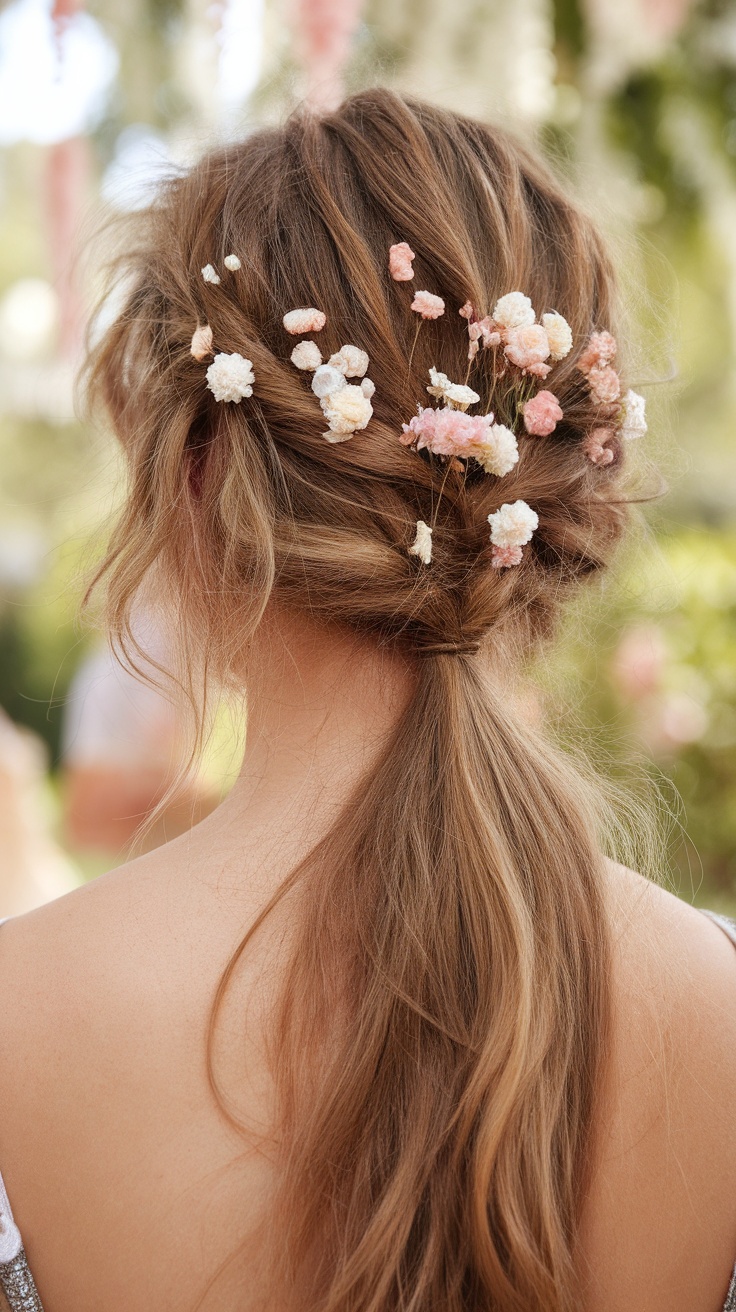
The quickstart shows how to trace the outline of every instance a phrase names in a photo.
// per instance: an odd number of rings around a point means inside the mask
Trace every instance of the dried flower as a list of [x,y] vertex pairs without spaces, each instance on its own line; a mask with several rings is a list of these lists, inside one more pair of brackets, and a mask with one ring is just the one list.
[[432,552],[432,529],[422,520],[416,522],[416,535],[413,543],[408,549],[408,554],[415,555],[426,565],[431,564]]
[[466,301],[459,311],[460,316],[470,321],[474,316],[474,310],[471,301]]
[[330,433],[323,435],[331,442],[343,440],[357,430],[365,429],[372,415],[373,411],[370,399],[365,396],[360,386],[345,384],[342,388],[325,396],[321,402],[322,409],[328,422]]
[[306,339],[297,343],[292,352],[290,358],[295,367],[301,370],[314,371],[319,368],[322,363],[322,354],[314,341]]
[[498,511],[488,516],[488,521],[491,526],[491,543],[497,547],[520,547],[529,542],[534,532],[538,527],[538,516],[524,500],[518,500],[513,503],[504,503]]
[[504,425],[491,424],[485,436],[469,454],[480,464],[486,473],[502,477],[509,473],[519,459],[518,445],[515,434]]
[[578,360],[577,367],[586,376],[595,368],[604,368],[611,364],[617,353],[617,344],[615,339],[608,331],[592,333],[585,351]]
[[602,427],[597,427],[588,434],[583,443],[583,451],[587,458],[595,465],[604,466],[610,464],[614,458],[614,451],[605,444],[615,435],[610,428]]
[[509,330],[533,325],[535,321],[535,313],[529,298],[521,292],[515,291],[502,296],[495,305],[492,316],[493,320],[505,330]]
[[192,337],[190,350],[192,355],[196,360],[201,361],[209,355],[213,353],[213,334],[210,325],[198,325],[194,332]]
[[215,285],[220,284],[221,280],[213,265],[208,262],[200,271],[205,282]]
[[361,381],[360,386],[363,395],[370,400],[375,393],[376,388],[374,382],[365,376]]
[[400,242],[391,246],[389,250],[389,269],[391,277],[397,281],[408,281],[413,279],[414,275],[412,262],[416,257],[407,242]]
[[322,364],[315,370],[311,386],[314,393],[321,399],[333,394],[346,386],[345,375],[329,364]]
[[283,318],[283,325],[288,334],[295,335],[311,332],[318,332],[323,328],[326,322],[326,315],[321,311],[313,307],[296,309],[286,313]]
[[427,291],[417,291],[411,305],[411,309],[421,315],[423,319],[438,319],[445,311],[445,301],[440,297]]
[[521,546],[500,546],[492,545],[491,562],[492,567],[497,569],[513,567],[521,563],[523,556],[523,550]]
[[541,319],[541,323],[547,335],[552,359],[558,361],[566,357],[572,348],[573,337],[571,328],[566,319],[558,313],[545,313]]
[[218,402],[239,402],[245,397],[252,397],[254,378],[252,361],[243,357],[238,353],[218,353],[206,372],[207,384]]
[[646,434],[648,427],[645,414],[646,404],[644,397],[630,389],[623,398],[621,422],[621,435],[624,440],[634,440]]
[[619,376],[615,369],[609,366],[596,367],[591,368],[587,376],[591,394],[594,401],[600,404],[610,404],[619,399],[621,389]]
[[452,383],[447,375],[432,367],[429,371],[431,383],[426,389],[429,394],[464,411],[470,405],[477,403],[480,399],[478,394],[466,385]]
[[[526,372],[538,373],[537,366],[541,365],[550,356],[550,347],[546,332],[542,326],[532,324],[511,329],[506,335],[505,353],[510,362]],[[544,370],[549,373],[549,365]]]
[[525,428],[529,434],[539,436],[548,436],[553,432],[557,424],[563,417],[563,412],[555,395],[547,390],[540,390],[535,396],[524,404],[522,408]]
[[231,253],[225,257],[224,264],[227,269],[231,271],[237,271],[242,267],[241,262],[237,255]]
[[337,369],[346,377],[362,377],[366,373],[369,366],[369,356],[365,351],[353,345],[343,345],[339,351],[331,356],[328,362],[330,366]]

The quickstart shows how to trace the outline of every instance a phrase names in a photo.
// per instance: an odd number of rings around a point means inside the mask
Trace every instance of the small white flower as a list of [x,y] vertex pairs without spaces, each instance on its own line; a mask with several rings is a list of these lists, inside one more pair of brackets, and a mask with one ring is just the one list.
[[345,388],[346,384],[345,376],[338,370],[326,363],[316,368],[311,385],[314,393],[321,399],[325,398]]
[[492,313],[492,317],[496,324],[500,324],[503,328],[508,329],[529,326],[535,323],[535,313],[529,298],[521,292],[515,291],[502,296],[497,302]]
[[245,397],[252,397],[255,378],[251,361],[236,353],[218,353],[206,372],[207,384],[218,402],[239,402]]
[[322,357],[318,347],[313,341],[306,339],[297,343],[291,354],[290,360],[299,370],[315,371],[322,363]]
[[231,271],[238,271],[241,267],[241,262],[237,255],[233,254],[230,254],[224,258],[224,264],[227,269]]
[[341,347],[340,351],[330,357],[328,364],[337,369],[346,377],[363,377],[369,366],[369,356],[365,351],[353,345],[348,344]]
[[213,334],[210,325],[198,325],[192,336],[190,350],[192,355],[196,360],[200,361],[204,360],[207,356],[213,353]]
[[345,385],[340,389],[325,396],[320,403],[332,434],[347,435],[366,427],[373,413],[371,402],[363,393],[359,385]]
[[431,564],[432,552],[432,529],[422,520],[416,522],[416,535],[413,543],[408,549],[408,554],[415,555],[426,565]]
[[320,331],[326,323],[326,314],[315,307],[308,307],[295,309],[286,313],[282,320],[285,330],[292,335],[299,335],[310,332]]
[[374,382],[368,378],[364,378],[361,380],[360,387],[364,396],[370,400],[375,393],[376,388]]
[[429,394],[460,410],[465,411],[471,405],[479,401],[479,395],[468,386],[451,382],[448,376],[433,367],[429,371],[431,383],[426,389]]
[[510,473],[519,458],[518,446],[515,434],[506,426],[499,424],[491,424],[488,430],[487,439],[472,453],[485,472],[501,477]]
[[539,522],[537,513],[531,509],[525,501],[518,499],[515,503],[504,503],[498,511],[488,516],[488,521],[491,526],[491,541],[495,546],[502,547],[522,546],[529,542]]
[[624,440],[633,440],[641,437],[648,431],[648,427],[645,415],[646,403],[644,397],[630,389],[624,396],[622,406],[621,435]]
[[202,276],[205,282],[216,285],[220,284],[221,280],[213,265],[209,263],[201,269]]
[[552,359],[561,360],[568,355],[572,347],[572,331],[566,319],[558,313],[545,313],[541,319],[542,325],[547,334]]

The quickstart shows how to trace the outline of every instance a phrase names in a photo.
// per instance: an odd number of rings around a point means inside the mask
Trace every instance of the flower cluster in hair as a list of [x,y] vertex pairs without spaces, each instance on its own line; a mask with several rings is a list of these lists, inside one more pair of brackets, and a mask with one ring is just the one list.
[[[351,344],[344,345],[325,362],[317,344],[310,339],[298,341],[291,354],[291,362],[299,369],[313,374],[311,387],[319,401],[328,426],[322,437],[332,444],[344,442],[366,427],[373,414],[371,399],[375,392],[375,384],[366,376],[369,365],[369,356],[363,349]],[[311,308],[291,311],[284,316],[283,323],[288,333],[320,332],[326,320],[322,311]],[[351,378],[361,380],[356,383],[348,383]]]
[[[460,307],[459,314],[467,322],[469,371],[463,383],[457,383],[433,366],[427,392],[441,404],[437,406],[418,405],[417,414],[402,426],[401,443],[445,460],[460,473],[472,459],[486,473],[501,479],[510,473],[520,458],[517,433],[496,421],[493,413],[468,414],[469,409],[480,402],[480,396],[467,382],[479,351],[493,350],[495,377],[516,371],[520,378],[539,383],[546,381],[556,364],[571,354],[574,334],[564,316],[553,310],[538,316],[529,297],[520,291],[511,291],[498,298],[491,314],[481,316],[469,300]],[[577,365],[586,378],[593,400],[602,408],[601,423],[586,436],[582,452],[596,466],[612,462],[614,453],[608,444],[616,431],[626,439],[645,433],[644,399],[630,390],[622,400],[620,381],[612,362],[616,354],[616,341],[609,332],[593,333]],[[521,564],[524,549],[538,526],[538,515],[523,501],[505,504],[490,517],[493,568],[508,568]],[[556,394],[544,386],[517,405],[525,437],[547,438],[565,416]],[[389,247],[389,273],[396,282],[412,281],[415,254],[405,241]],[[424,318],[437,318],[445,312],[445,301],[434,293],[418,290],[409,308]],[[431,529],[418,520],[416,542],[408,549],[427,565],[431,557]]]

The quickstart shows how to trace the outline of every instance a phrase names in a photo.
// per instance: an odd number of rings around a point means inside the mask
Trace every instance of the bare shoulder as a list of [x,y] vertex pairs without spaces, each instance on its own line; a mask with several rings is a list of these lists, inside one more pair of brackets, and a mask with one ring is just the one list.
[[590,1279],[588,1307],[596,1312],[701,1312],[720,1312],[736,1256],[736,1023],[736,949],[719,927],[693,907],[630,870],[610,864],[606,889],[612,942],[612,1023],[608,1062],[599,1098],[597,1166],[583,1218],[582,1248]]

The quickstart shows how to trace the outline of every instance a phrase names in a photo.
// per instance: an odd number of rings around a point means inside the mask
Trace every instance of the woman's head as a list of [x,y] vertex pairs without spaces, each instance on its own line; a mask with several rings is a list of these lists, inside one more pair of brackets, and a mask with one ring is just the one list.
[[[611,269],[596,232],[536,158],[496,129],[380,90],[354,97],[322,120],[305,114],[212,153],[163,188],[118,264],[131,278],[126,307],[91,358],[92,384],[107,404],[130,461],[133,482],[125,517],[115,541],[111,591],[116,627],[123,626],[127,603],[151,569],[177,600],[177,612],[215,667],[228,668],[273,588],[281,603],[406,645],[473,644],[491,631],[544,631],[565,586],[605,564],[624,520],[618,495],[621,443],[613,439],[611,465],[592,464],[584,445],[602,419],[577,363],[591,332],[612,327]],[[550,437],[526,436],[518,407],[530,390],[519,369],[500,370],[498,350],[479,350],[469,378],[484,412],[519,432],[520,460],[504,478],[423,458],[399,442],[403,425],[425,404],[431,366],[462,383],[468,370],[468,323],[457,311],[468,301],[482,318],[505,292],[523,288],[538,313],[557,310],[571,324],[574,346],[552,375],[564,417]],[[349,342],[367,351],[376,388],[368,426],[340,445],[324,441],[325,417],[310,387],[311,376],[289,362],[296,339],[283,326],[283,315],[297,306],[319,306],[328,321],[314,339],[325,359]],[[254,362],[254,395],[237,404],[216,401],[190,345],[196,325],[211,326],[215,352],[237,353]],[[520,498],[539,516],[539,526],[519,568],[493,570],[487,516]],[[416,252],[414,288],[426,288],[446,301],[442,318],[419,322],[407,283],[388,276],[388,248],[403,240]],[[419,519],[433,525],[433,560],[429,568],[408,552]],[[204,280],[201,270],[210,263],[220,272],[218,284]],[[230,272],[223,261],[235,251],[242,267]]]
[[[305,115],[214,152],[162,189],[118,263],[130,277],[124,308],[91,354],[91,385],[108,407],[132,468],[129,498],[106,563],[113,631],[124,637],[130,605],[147,582],[174,601],[183,642],[218,674],[234,673],[269,601],[324,624],[341,624],[374,640],[425,652],[396,730],[331,829],[283,888],[300,883],[299,918],[272,1032],[281,1134],[273,1306],[317,1307],[323,1312],[469,1311],[570,1312],[576,1306],[575,1234],[590,1158],[590,1129],[598,1067],[606,1034],[608,961],[596,820],[601,808],[563,757],[516,717],[495,680],[501,652],[525,650],[551,626],[558,601],[573,583],[604,565],[623,527],[620,440],[595,431],[612,418],[589,384],[591,361],[579,359],[591,334],[612,328],[612,271],[595,230],[531,154],[495,129],[381,90],[356,96],[324,119]],[[466,304],[480,320],[514,289],[526,293],[537,313],[558,312],[572,328],[573,349],[554,366],[554,397],[536,419],[548,436],[524,435],[519,412],[530,381],[496,349],[478,349],[470,378],[480,409],[517,432],[520,459],[504,477],[416,451],[399,440],[426,393],[431,367],[464,383],[470,348]],[[297,307],[318,307],[327,317],[315,339],[324,359],[351,343],[369,355],[373,415],[348,441],[332,443],[308,373],[295,367],[283,316]],[[239,402],[217,401],[190,346],[196,326],[210,325],[215,351],[252,361],[254,392]],[[494,569],[487,516],[520,499],[539,520],[519,564]],[[415,253],[413,287],[444,298],[446,314],[419,324],[407,283],[389,276],[388,248],[405,241]],[[431,564],[410,551],[419,520],[433,527]],[[486,637],[494,660],[472,652]],[[207,264],[219,271],[219,283],[202,278]]]

